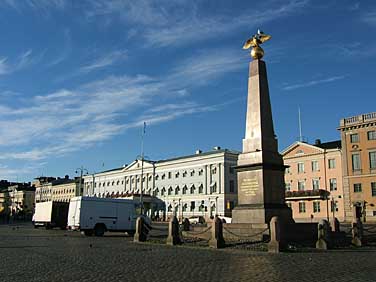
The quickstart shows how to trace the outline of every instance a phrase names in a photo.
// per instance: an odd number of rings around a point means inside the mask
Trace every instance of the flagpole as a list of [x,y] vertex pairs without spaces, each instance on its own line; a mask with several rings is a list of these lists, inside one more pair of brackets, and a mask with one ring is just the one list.
[[144,122],[143,127],[141,138],[141,179],[140,194],[141,212],[142,215],[143,213],[143,208],[144,210],[143,201],[143,175],[144,157],[144,138],[146,127],[146,122]]

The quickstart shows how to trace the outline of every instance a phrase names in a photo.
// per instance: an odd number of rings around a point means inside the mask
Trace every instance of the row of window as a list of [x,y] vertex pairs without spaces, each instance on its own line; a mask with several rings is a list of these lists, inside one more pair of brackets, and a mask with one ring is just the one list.
[[[98,187],[106,187],[117,185],[124,185],[124,180],[118,180],[116,181],[112,180],[114,181],[100,182],[95,182],[93,187],[97,187],[97,183],[98,183]],[[167,172],[160,175],[156,174],[155,176],[155,180],[159,180],[159,179],[163,180],[167,178],[168,179],[172,179],[173,177],[173,173],[171,172]],[[174,173],[174,178],[179,178],[180,176],[185,177],[189,176],[187,171],[179,172],[179,171]],[[142,177],[139,176],[135,177],[131,177],[131,183],[135,183],[135,182],[139,183],[141,178]],[[189,171],[189,175],[192,177],[196,175],[196,171],[193,169]],[[211,169],[212,175],[215,175],[217,172],[217,168],[215,167]],[[197,173],[198,173],[199,177],[203,175],[203,169],[199,169]],[[148,182],[152,181],[152,175],[148,175]],[[91,186],[92,182],[88,182],[86,183],[87,187]],[[146,176],[143,176],[142,182],[146,182]],[[234,173],[234,169],[230,167],[230,173]],[[129,184],[129,178],[126,179],[126,184]]]
[[[156,188],[151,192],[151,188],[145,188],[145,190],[147,194],[152,194],[154,196],[176,195],[180,194],[180,190],[181,190],[179,186],[176,186],[173,190],[172,186],[168,186],[170,187],[166,190],[165,186],[160,190]],[[197,187],[193,184],[189,185],[183,185],[182,192],[183,195],[188,194],[195,194],[196,188]],[[234,194],[235,190],[235,181],[230,179],[229,184],[229,192]],[[214,181],[210,186],[210,193],[216,193],[217,191],[217,185]],[[198,193],[201,194],[203,193],[203,184],[199,184],[198,187]],[[140,189],[136,189],[134,192],[138,193]],[[130,191],[125,191],[128,192],[132,192]]]
[[[360,153],[353,153],[352,156],[352,167],[353,171],[357,171],[361,170],[361,158]],[[369,168],[372,169],[376,169],[376,151],[371,151],[373,152],[369,152]]]
[[[360,183],[354,183],[353,185],[353,189],[354,193],[357,193],[362,192],[362,184]],[[372,197],[376,197],[376,182],[371,182],[371,193]]]
[[[319,163],[317,160],[313,160],[312,162],[311,160],[311,171],[314,172],[319,171]],[[304,173],[305,171],[305,164],[304,162],[301,162],[297,163],[297,169],[298,173]],[[337,166],[336,165],[335,159],[328,159],[328,167],[329,169],[333,169]],[[286,171],[286,173],[291,173],[290,168],[287,168]]]
[[[337,182],[336,178],[331,178],[330,180],[329,178],[330,191],[336,191],[337,189]],[[297,183],[297,187],[298,191],[303,191],[305,190],[306,182],[305,180],[299,180]],[[319,179],[312,179],[312,189],[315,190],[319,190],[320,188],[320,183]],[[291,183],[286,183],[285,186],[286,191],[291,191]]]
[[[313,201],[315,202],[312,202],[312,209],[314,213],[319,213],[321,210],[321,202],[317,201]],[[306,202],[299,202],[299,213],[306,213]],[[332,213],[334,209],[335,212],[338,212],[338,201],[331,201],[331,211]],[[291,209],[291,203],[287,203],[287,204]]]
[[65,189],[63,190],[55,190],[51,193],[56,194],[64,194],[69,193],[73,193],[76,191],[73,189]]
[[[358,133],[353,133],[355,134],[350,134],[350,142],[352,143],[356,143],[360,142],[360,137]],[[368,131],[367,134],[367,139],[370,140],[376,140],[376,131],[374,130],[372,131]]]

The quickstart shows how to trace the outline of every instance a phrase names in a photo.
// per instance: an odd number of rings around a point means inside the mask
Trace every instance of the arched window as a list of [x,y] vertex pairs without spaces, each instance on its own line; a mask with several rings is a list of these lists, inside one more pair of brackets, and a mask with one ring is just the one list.
[[193,184],[191,184],[190,189],[190,194],[194,194],[195,192],[195,185]]

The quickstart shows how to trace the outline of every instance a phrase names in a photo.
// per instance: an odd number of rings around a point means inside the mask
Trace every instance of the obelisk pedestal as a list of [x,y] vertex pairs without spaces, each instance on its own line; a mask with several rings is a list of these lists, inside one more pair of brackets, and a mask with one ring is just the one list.
[[237,168],[238,180],[238,205],[233,211],[233,223],[241,223],[268,224],[273,216],[278,216],[281,222],[293,222],[291,209],[285,204],[285,194],[284,174],[285,168],[282,157],[278,152],[278,147],[276,138],[274,131],[268,85],[267,75],[265,62],[259,59],[255,59],[250,63],[249,72],[246,126],[246,133],[243,142],[243,151],[239,156]]

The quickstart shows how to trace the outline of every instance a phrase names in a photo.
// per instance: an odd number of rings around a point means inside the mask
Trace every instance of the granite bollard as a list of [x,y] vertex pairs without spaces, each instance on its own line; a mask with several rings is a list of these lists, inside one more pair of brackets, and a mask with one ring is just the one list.
[[137,218],[136,223],[136,232],[134,236],[134,242],[145,242],[147,238],[147,233],[146,235],[144,224],[145,226],[144,218],[140,216],[140,217]]
[[328,236],[329,228],[329,224],[327,220],[323,219],[321,219],[318,224],[318,239],[316,243],[316,249],[327,250],[328,248],[328,241],[329,234]]
[[221,219],[217,216],[216,216],[212,224],[211,237],[211,238],[209,241],[209,247],[216,248],[221,248],[225,247],[225,242],[223,236],[223,224]]
[[352,244],[357,247],[361,247],[362,245],[363,230],[363,226],[361,221],[358,217],[352,224]]
[[167,242],[166,240],[167,245],[177,245],[182,243],[180,236],[179,225],[179,223],[175,215],[170,219],[168,229],[168,233]]
[[281,231],[279,219],[277,216],[272,217],[272,218],[270,222],[270,241],[268,244],[268,252],[273,253],[279,253],[282,249],[281,235]]

